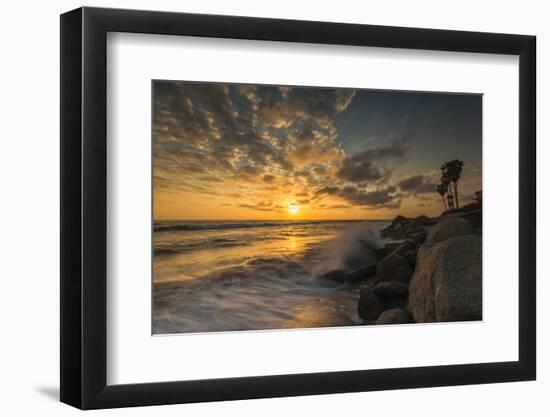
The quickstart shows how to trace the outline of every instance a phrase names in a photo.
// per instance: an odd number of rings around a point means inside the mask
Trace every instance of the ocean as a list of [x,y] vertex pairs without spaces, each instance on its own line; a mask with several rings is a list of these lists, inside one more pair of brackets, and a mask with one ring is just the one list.
[[383,245],[378,232],[387,225],[387,221],[237,221],[156,221],[154,225],[153,320],[153,334],[194,333],[221,331],[278,329],[344,326],[359,323],[356,311],[358,292],[357,287],[320,278],[324,273],[336,269],[351,271],[372,265],[375,261],[372,249]]

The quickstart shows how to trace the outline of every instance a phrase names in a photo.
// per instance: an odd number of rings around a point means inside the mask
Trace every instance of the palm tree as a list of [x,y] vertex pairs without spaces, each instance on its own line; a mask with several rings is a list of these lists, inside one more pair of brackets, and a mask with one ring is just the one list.
[[450,161],[445,164],[446,170],[445,168],[446,177],[448,178],[449,182],[453,184],[455,201],[456,201],[456,208],[459,208],[457,184],[461,176],[462,169],[464,164],[461,160],[457,159]]
[[447,187],[445,184],[441,183],[439,184],[438,184],[436,189],[439,194],[442,198],[442,200],[444,204],[445,211],[447,211],[447,206],[445,198],[445,196],[447,192]]
[[447,198],[449,209],[451,210],[455,208],[454,205],[454,201],[453,196],[450,185],[449,184],[447,185],[448,189]]
[[453,191],[451,186],[451,182],[449,177],[448,168],[448,163],[445,164],[444,164],[440,167],[441,173],[441,184],[445,186],[447,188],[447,192],[448,208],[453,210],[454,206]]

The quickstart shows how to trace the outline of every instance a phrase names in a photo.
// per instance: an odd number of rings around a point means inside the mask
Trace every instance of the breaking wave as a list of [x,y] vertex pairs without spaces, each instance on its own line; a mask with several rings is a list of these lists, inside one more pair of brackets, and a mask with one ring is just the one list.
[[204,222],[160,223],[156,223],[154,226],[154,232],[177,231],[189,231],[212,230],[243,229],[262,227],[293,226],[297,226],[313,224],[319,224],[319,221],[312,221],[302,222],[296,221],[278,222],[272,221],[274,222],[245,222],[241,223],[231,222]]

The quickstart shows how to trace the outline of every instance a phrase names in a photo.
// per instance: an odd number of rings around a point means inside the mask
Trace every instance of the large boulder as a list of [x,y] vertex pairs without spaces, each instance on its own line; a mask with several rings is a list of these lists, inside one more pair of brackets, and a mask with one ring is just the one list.
[[377,259],[381,259],[387,256],[396,250],[403,242],[389,242],[391,243],[386,243],[384,247],[377,249],[374,250],[375,255]]
[[469,221],[473,228],[477,229],[481,229],[482,227],[482,211],[483,210],[480,209],[468,212],[467,212],[460,217],[464,218],[464,219]]
[[377,267],[376,265],[371,265],[373,266],[366,267],[348,274],[347,279],[348,282],[359,282],[367,280],[376,277]]
[[376,320],[382,312],[386,309],[386,305],[382,299],[375,293],[374,289],[370,286],[362,286],[359,290],[358,314],[362,319],[370,321]]
[[420,244],[424,243],[427,237],[428,232],[419,232],[417,233],[413,233],[407,236],[407,238],[416,244]]
[[426,241],[427,243],[436,242],[441,242],[454,237],[465,235],[473,234],[474,231],[471,225],[467,220],[454,216],[448,216],[442,218],[438,223],[431,228],[427,236]]
[[414,321],[411,313],[407,310],[399,308],[396,308],[384,311],[376,320],[376,324],[402,324],[413,323]]
[[401,254],[396,250],[381,260],[379,262],[377,266],[377,277],[379,282],[383,282],[396,281],[408,283],[413,272],[412,268],[407,258]]
[[409,292],[407,283],[395,281],[391,281],[389,282],[381,282],[375,285],[374,288],[375,293],[381,297],[387,299],[404,299],[408,297]]
[[407,238],[408,238],[412,235],[416,234],[417,233],[421,233],[426,231],[423,227],[419,227],[413,226],[411,223],[404,231],[404,232]]
[[[416,245],[411,242],[407,241],[399,245],[395,251],[395,253],[396,253],[406,258],[413,270],[416,264]],[[411,274],[412,276],[412,271]]]
[[420,215],[412,220],[411,225],[416,227],[427,226],[433,224],[433,220],[428,217],[425,215]]
[[418,253],[416,269],[409,284],[409,293],[408,306],[416,322],[433,322],[481,320],[482,316],[482,240],[480,236],[474,235],[466,235],[452,238],[440,243],[426,243],[421,246]]

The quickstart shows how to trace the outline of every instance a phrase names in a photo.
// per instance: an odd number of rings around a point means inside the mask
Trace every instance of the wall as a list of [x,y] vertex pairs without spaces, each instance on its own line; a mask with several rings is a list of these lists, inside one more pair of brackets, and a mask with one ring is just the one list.
[[[63,416],[77,414],[76,410],[58,403],[58,262],[59,159],[58,153],[59,87],[59,13],[81,6],[81,2],[65,0],[55,2],[10,2],[3,4],[1,31],[2,53],[0,102],[2,119],[0,176],[2,194],[0,239],[1,267],[0,310],[2,337],[0,361],[1,409],[4,415],[21,415],[36,412]],[[548,71],[550,31],[544,1],[464,1],[458,2],[424,1],[362,2],[342,0],[335,2],[284,0],[269,2],[234,0],[230,2],[207,0],[194,2],[129,0],[116,2],[87,0],[87,6],[98,6],[305,19],[377,24],[533,34],[538,35],[539,201],[539,213],[550,210],[549,193],[541,194],[543,181],[549,179],[550,168],[540,166],[545,156],[549,158],[548,147],[541,139],[548,131],[548,126],[541,116],[550,95],[548,84],[540,75]],[[228,415],[273,416],[304,413],[326,416],[345,414],[448,416],[481,415],[547,415],[550,407],[543,395],[550,390],[550,367],[544,353],[548,352],[550,329],[542,325],[550,316],[550,308],[541,302],[550,289],[547,279],[550,269],[542,257],[550,248],[549,220],[539,214],[539,378],[537,382],[322,396],[102,411],[96,415],[166,416],[184,414],[201,416]]]

